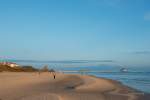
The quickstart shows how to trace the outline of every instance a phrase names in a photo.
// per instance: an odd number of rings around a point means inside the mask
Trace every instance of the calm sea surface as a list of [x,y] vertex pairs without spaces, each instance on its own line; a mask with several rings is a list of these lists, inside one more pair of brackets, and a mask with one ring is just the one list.
[[[68,62],[35,62],[29,61],[31,62],[15,62],[21,65],[31,65],[38,68],[42,68],[44,65],[48,65],[50,69],[51,68],[52,68],[58,71],[75,71],[77,71],[73,73],[81,73],[82,71],[80,70],[84,70],[89,71],[82,74],[85,74],[94,75],[98,77],[102,77],[111,79],[119,81],[128,86],[139,90],[141,91],[150,93],[150,67],[132,67],[128,67],[128,71],[129,72],[125,73],[120,72],[121,66],[114,66],[116,65],[110,66],[109,64],[109,66],[105,64],[93,63],[86,63]],[[89,72],[91,71],[101,71],[99,72]],[[65,72],[68,73],[70,73],[69,72]],[[74,72],[71,72],[72,73]]]

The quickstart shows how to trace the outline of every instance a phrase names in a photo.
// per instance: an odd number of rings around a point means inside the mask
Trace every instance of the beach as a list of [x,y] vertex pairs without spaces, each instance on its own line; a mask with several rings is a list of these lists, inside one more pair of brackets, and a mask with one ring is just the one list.
[[0,75],[0,100],[149,100],[150,98],[149,94],[145,94],[141,92],[121,84],[121,83],[113,80],[102,78],[98,78],[93,76],[74,74],[69,74],[57,73],[56,75],[56,79],[53,78],[53,75],[48,72],[39,73],[37,72],[1,72]]

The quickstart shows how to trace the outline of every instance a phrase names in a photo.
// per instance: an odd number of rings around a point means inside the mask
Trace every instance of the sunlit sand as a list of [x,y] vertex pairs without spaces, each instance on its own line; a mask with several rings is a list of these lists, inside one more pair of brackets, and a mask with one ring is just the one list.
[[0,73],[0,100],[135,100],[139,100],[138,97],[142,95],[140,92],[135,91],[135,90],[122,85],[118,82],[111,80],[101,78],[97,78],[92,76],[80,75],[67,74],[57,73],[56,75],[56,79],[54,79],[52,75],[48,72],[42,73],[39,75],[36,71],[35,73],[15,72],[2,72],[4,73]]

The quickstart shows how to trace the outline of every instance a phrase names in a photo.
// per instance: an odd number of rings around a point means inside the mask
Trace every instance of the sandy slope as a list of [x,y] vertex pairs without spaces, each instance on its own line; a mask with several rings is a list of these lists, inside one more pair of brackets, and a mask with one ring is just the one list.
[[[75,75],[57,74],[56,79],[53,79],[53,76],[49,73],[43,73],[39,75],[38,73],[13,73],[3,72],[5,73],[0,73],[0,100],[137,100],[139,96],[134,90],[122,85],[117,82],[111,80],[99,78],[88,76]],[[149,100],[149,96],[148,98],[142,100]],[[145,97],[141,96],[140,100]]]

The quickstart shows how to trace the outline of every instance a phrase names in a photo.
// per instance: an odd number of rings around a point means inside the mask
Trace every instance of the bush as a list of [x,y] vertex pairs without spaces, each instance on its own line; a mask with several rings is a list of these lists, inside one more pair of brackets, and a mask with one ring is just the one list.
[[31,67],[33,66],[29,66],[15,67],[11,67],[7,65],[0,65],[0,72],[4,71],[13,72],[33,72],[38,71],[38,69]]
[[34,72],[39,70],[31,66],[23,66],[21,67],[24,72]]

